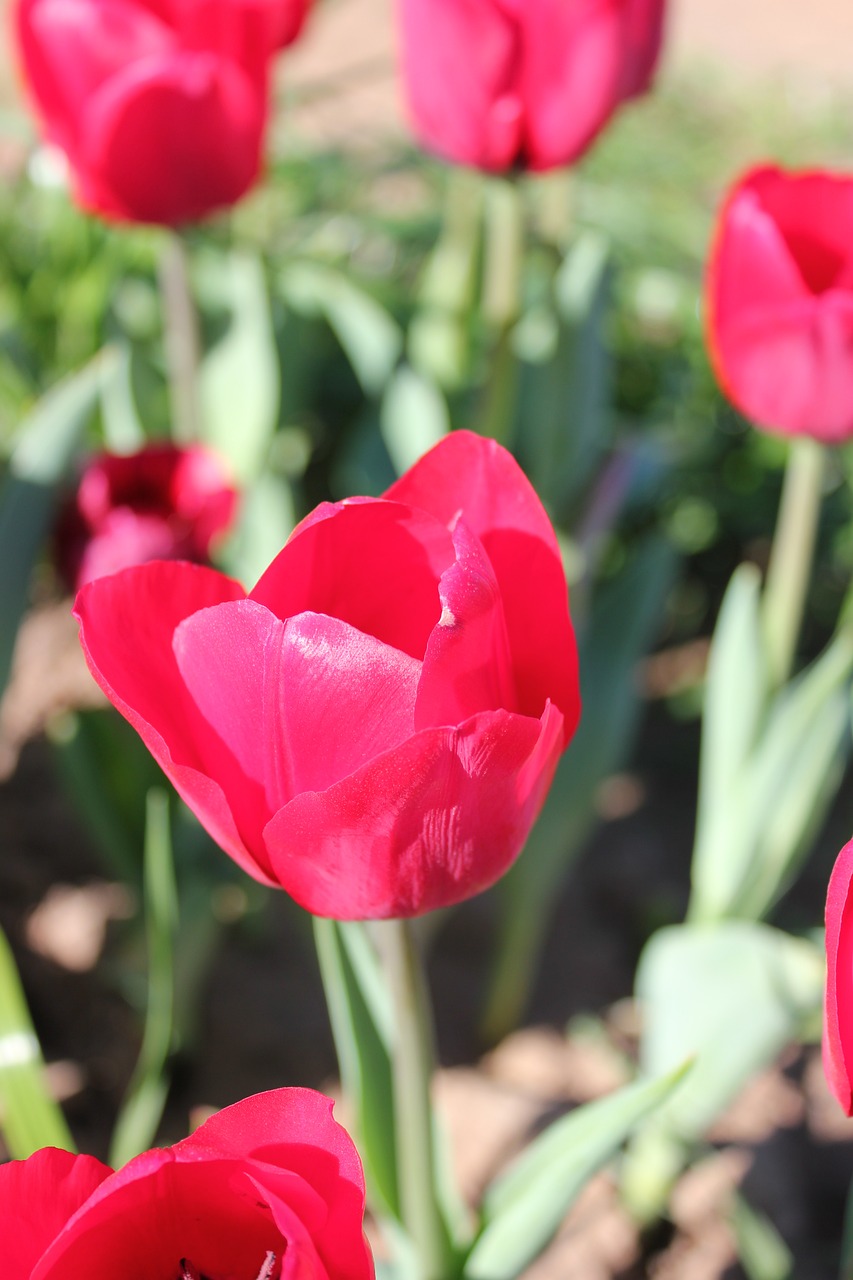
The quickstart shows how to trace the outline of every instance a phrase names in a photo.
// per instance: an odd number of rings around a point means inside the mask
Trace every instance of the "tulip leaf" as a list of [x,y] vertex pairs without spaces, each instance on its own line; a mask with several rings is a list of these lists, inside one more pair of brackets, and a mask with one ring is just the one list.
[[4,547],[0,563],[0,693],[8,682],[17,631],[27,606],[31,572],[53,521],[57,487],[68,469],[86,427],[97,406],[105,381],[116,373],[115,353],[109,350],[101,353],[86,367],[48,392],[20,427],[0,496],[0,546]]
[[256,582],[282,548],[296,524],[295,503],[290,483],[283,477],[267,469],[241,494],[237,527],[217,557],[225,570],[247,586]]
[[370,396],[377,395],[388,382],[403,349],[403,334],[397,322],[379,302],[349,279],[341,272],[320,263],[302,261],[287,267],[282,278],[282,288],[287,302],[297,311],[303,314],[323,316],[335,334],[355,373],[364,392]]
[[0,931],[0,1123],[7,1148],[13,1158],[24,1159],[43,1146],[55,1146],[74,1152],[75,1147],[62,1112],[47,1090],[41,1049],[35,1033],[12,953],[4,934]]
[[740,1259],[748,1280],[789,1280],[793,1273],[793,1257],[785,1242],[768,1219],[754,1209],[742,1195],[735,1193],[729,1217],[734,1232]]
[[200,375],[205,439],[229,462],[237,482],[244,486],[257,479],[263,469],[278,420],[281,390],[279,361],[264,270],[258,257],[242,250],[230,255],[224,277],[227,303],[232,318],[225,335],[204,358]]
[[589,1179],[611,1160],[633,1128],[657,1109],[677,1090],[690,1068],[687,1064],[661,1078],[637,1082],[601,1100],[578,1108],[552,1125],[524,1151],[515,1164],[486,1190],[483,1206],[484,1225],[465,1263],[463,1274],[466,1280],[513,1280],[544,1250]]
[[448,408],[442,393],[434,383],[407,365],[402,365],[392,376],[385,390],[380,412],[380,426],[385,444],[397,474],[402,474],[430,449],[441,441],[450,429]]
[[130,453],[140,449],[145,445],[146,437],[137,409],[133,388],[133,361],[132,350],[129,344],[124,343],[117,347],[116,368],[115,376],[102,384],[101,405],[105,445],[111,453]]
[[117,1121],[111,1142],[110,1161],[117,1168],[151,1145],[162,1116],[169,1088],[168,1061],[173,1046],[174,1026],[174,955],[178,916],[178,904],[169,816],[168,792],[152,787],[147,796],[143,883],[148,960],[148,992],[143,1038],[138,1061]]
[[[399,1220],[400,1212],[396,1156],[392,1077],[387,1035],[390,1016],[387,995],[377,992],[378,969],[368,978],[367,973],[371,963],[364,948],[372,949],[368,937],[357,938],[353,935],[364,932],[364,926],[356,923],[343,924],[315,917],[313,921],[316,949],[344,1088],[356,1111],[354,1129],[371,1194],[388,1213]],[[363,978],[371,996],[366,997],[358,974]]]

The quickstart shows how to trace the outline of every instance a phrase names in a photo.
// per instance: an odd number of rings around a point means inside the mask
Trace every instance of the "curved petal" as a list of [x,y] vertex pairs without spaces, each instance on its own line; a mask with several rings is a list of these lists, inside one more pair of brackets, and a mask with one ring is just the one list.
[[337,620],[313,613],[300,614],[283,622],[256,601],[244,600],[198,611],[177,626],[173,647],[180,673],[199,712],[240,764],[243,773],[262,787],[266,798],[264,821],[301,791],[325,789],[412,735],[420,662]]
[[174,46],[174,35],[157,16],[132,0],[19,0],[16,12],[17,35],[27,82],[52,140],[65,149],[75,164],[88,127],[88,109],[93,96],[108,79],[137,59],[167,54]]
[[112,1174],[111,1169],[92,1157],[72,1154],[61,1149],[43,1148],[27,1159],[0,1165],[0,1273],[4,1280],[29,1280],[38,1261],[77,1210],[85,1203],[100,1184]]
[[550,784],[562,744],[563,716],[549,702],[540,721],[502,711],[480,713],[459,727],[425,730],[323,793],[302,793],[272,819],[265,832],[270,859],[282,886],[312,913],[341,920],[413,916],[463,900],[493,884],[518,855]]
[[538,496],[511,455],[494,441],[466,431],[457,431],[445,438],[388,490],[385,498],[427,511],[448,527],[461,512],[466,524],[481,541],[495,573],[503,602],[520,713],[539,718],[549,697],[563,713],[566,744],[572,736],[580,713],[576,646],[568,606],[568,593],[558,544],[552,527]]
[[831,1090],[846,1114],[853,1115],[853,898],[850,891],[853,878],[853,840],[842,849],[836,862],[829,882],[826,906],[826,938],[827,972],[823,1042],[823,1058],[825,1074]]
[[439,590],[443,611],[428,643],[418,690],[414,724],[417,730],[440,725],[457,725],[479,711],[503,709],[517,711],[517,698],[502,600],[494,572],[482,545],[460,516],[452,532],[457,559],[442,577]]
[[[243,773],[235,757],[210,730],[184,685],[172,649],[174,631],[184,618],[212,605],[245,598],[241,585],[212,570],[179,562],[152,562],[85,585],[74,602],[82,645],[90,670],[108,698],[136,730],[180,794],[212,836],[247,873],[268,884],[273,882],[263,861],[263,844],[258,823],[265,806],[262,790]],[[241,810],[235,813],[230,806],[233,798],[243,801]]]
[[86,133],[77,159],[81,200],[104,213],[136,221],[170,225],[188,222],[234,202],[244,195],[259,174],[266,109],[266,84],[256,85],[236,63],[207,52],[176,51],[168,56],[138,60],[109,80],[90,102]]
[[[371,1258],[362,1231],[365,1195],[363,1171],[355,1146],[345,1129],[333,1119],[333,1101],[311,1089],[287,1088],[259,1094],[220,1111],[174,1149],[176,1159],[195,1159],[213,1152],[232,1158],[242,1158],[297,1175],[318,1193],[326,1207],[326,1218],[315,1234],[315,1244],[331,1276],[338,1280],[360,1280],[373,1274]],[[269,1183],[269,1171],[258,1175],[265,1186]]]
[[518,157],[522,135],[522,104],[519,94],[520,52],[518,20],[493,0],[398,0],[404,85],[415,131],[424,145],[449,159],[491,170],[508,169]]
[[625,99],[644,93],[649,87],[657,65],[663,42],[666,0],[628,0],[624,18],[626,54],[623,68],[622,95]]
[[415,658],[422,659],[431,632],[441,614],[438,585],[441,575],[454,561],[450,532],[425,513],[386,501],[365,500],[322,505],[297,527],[290,539],[250,593],[250,598],[265,606],[283,620],[301,612],[324,613]]

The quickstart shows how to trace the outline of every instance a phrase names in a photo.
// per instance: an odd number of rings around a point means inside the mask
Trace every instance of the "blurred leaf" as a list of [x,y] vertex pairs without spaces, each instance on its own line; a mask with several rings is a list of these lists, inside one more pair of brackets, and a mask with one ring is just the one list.
[[296,524],[296,513],[292,489],[287,480],[271,471],[266,471],[241,494],[238,526],[217,558],[227,572],[249,587],[255,583],[284,545]]
[[110,1149],[110,1163],[117,1168],[151,1146],[161,1119],[169,1088],[167,1065],[172,1048],[174,1025],[174,955],[178,916],[178,905],[169,817],[169,796],[164,790],[151,788],[147,799],[144,874],[144,902],[148,958],[148,994],[143,1039],[137,1064],[115,1126]]
[[11,1156],[16,1159],[24,1159],[43,1146],[54,1146],[74,1152],[75,1147],[61,1110],[48,1094],[44,1074],[44,1065],[38,1040],[34,1030],[12,953],[4,934],[0,931],[0,1125]]
[[319,314],[324,316],[337,337],[365,393],[371,396],[378,394],[386,384],[402,352],[403,336],[400,327],[387,310],[369,294],[336,269],[317,263],[303,261],[287,267],[282,276],[282,288],[287,301],[296,310],[308,315]]
[[604,1099],[578,1108],[552,1125],[524,1151],[517,1161],[486,1190],[483,1206],[484,1226],[464,1266],[465,1280],[513,1280],[544,1250],[585,1185],[615,1154],[632,1129],[663,1103],[681,1082],[689,1068],[683,1066],[663,1078],[635,1083]]
[[224,278],[227,287],[226,298],[231,314],[230,325],[225,335],[204,358],[200,376],[205,438],[230,464],[238,483],[248,485],[260,475],[278,422],[281,389],[279,364],[266,281],[260,258],[245,252],[232,252]]
[[132,381],[132,351],[129,345],[123,344],[117,348],[116,374],[102,385],[101,402],[104,439],[106,450],[120,454],[133,452],[144,447],[146,437],[137,410]]
[[392,376],[385,390],[380,413],[380,424],[384,441],[397,473],[402,474],[448,433],[450,426],[447,406],[443,396],[435,384],[406,365],[402,365]]
[[738,1253],[744,1270],[749,1280],[789,1280],[793,1273],[793,1257],[785,1242],[767,1218],[758,1212],[739,1194],[735,1194],[730,1217],[737,1243]]
[[624,572],[599,590],[579,644],[583,714],[575,737],[561,760],[550,793],[523,853],[497,888],[503,906],[498,951],[483,1023],[487,1042],[492,1043],[503,1037],[520,1019],[554,904],[566,873],[596,824],[596,794],[601,783],[621,766],[629,751],[640,707],[635,668],[653,638],[676,567],[676,558],[668,542],[653,536],[642,545]]
[[116,357],[113,351],[105,351],[82,370],[47,393],[20,427],[0,497],[0,546],[4,547],[0,563],[0,693],[8,681],[18,628],[28,603],[31,572],[52,524],[57,488],[70,463],[85,428],[98,403],[105,380],[116,373]]

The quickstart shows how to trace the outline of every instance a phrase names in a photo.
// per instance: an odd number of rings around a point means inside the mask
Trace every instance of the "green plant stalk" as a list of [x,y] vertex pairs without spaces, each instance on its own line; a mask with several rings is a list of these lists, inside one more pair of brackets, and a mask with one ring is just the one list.
[[787,464],[763,599],[763,618],[771,685],[776,689],[785,684],[791,673],[800,632],[817,536],[825,462],[824,447],[810,437],[792,440]]
[[186,243],[179,232],[167,232],[158,267],[158,278],[162,302],[165,355],[168,374],[173,440],[181,444],[189,444],[201,437],[202,420],[199,387],[200,343],[197,312],[193,301]]
[[390,992],[394,1014],[394,1038],[392,1048],[392,1062],[396,1148],[403,1224],[411,1240],[417,1260],[418,1280],[448,1280],[453,1273],[452,1253],[436,1194],[437,1183],[433,1139],[433,1120],[430,1087],[434,1064],[433,1034],[425,977],[408,922],[399,920],[376,921],[372,930]]
[[525,228],[523,203],[519,186],[514,179],[487,177],[485,181],[484,214],[484,245],[481,313],[484,326],[492,344],[490,367],[479,428],[482,434],[491,437],[510,448],[518,386],[518,361],[513,347],[512,332],[520,311]]

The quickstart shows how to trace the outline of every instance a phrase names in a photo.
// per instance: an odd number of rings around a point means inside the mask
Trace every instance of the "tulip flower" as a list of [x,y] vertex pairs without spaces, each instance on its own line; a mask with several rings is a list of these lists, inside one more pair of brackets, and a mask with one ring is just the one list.
[[206,562],[213,541],[231,526],[238,496],[218,458],[200,445],[184,448],[164,443],[151,445],[131,455],[100,454],[90,461],[83,471],[74,499],[62,515],[57,536],[57,557],[67,580],[76,588],[94,578],[155,559],[182,559]]
[[24,77],[48,139],[67,153],[78,199],[86,207],[113,218],[175,226],[235,203],[257,179],[268,106],[269,63],[276,49],[298,35],[308,0],[17,0],[17,34]]
[[707,276],[707,324],[709,347],[719,381],[736,407],[756,424],[784,434],[809,436],[831,444],[853,435],[853,177],[821,171],[790,173],[771,166],[749,171],[733,188],[720,215]]
[[827,971],[823,1041],[823,1059],[825,1075],[832,1092],[847,1115],[853,1115],[853,895],[850,890],[853,879],[853,839],[842,850],[835,864],[829,883],[826,907],[826,935]]
[[555,534],[534,491],[510,455],[493,441],[460,431],[447,437],[377,500],[362,498],[321,506],[305,519],[251,592],[216,572],[180,563],[153,563],[87,584],[75,605],[87,660],[98,684],[139,733],[189,806],[223,848],[256,880],[281,887],[316,915],[345,919],[411,916],[470,897],[494,882],[517,856],[546,794],[558,759],[580,714],[576,654],[561,560]]
[[87,1277],[149,1277],[153,1280],[278,1280],[298,1276],[313,1280],[372,1280],[375,1270],[363,1232],[364,1188],[361,1164],[351,1139],[332,1117],[332,1101],[313,1090],[280,1089],[251,1097],[215,1114],[191,1136],[171,1148],[147,1151],[116,1172],[92,1157],[44,1147],[28,1159],[0,1165],[0,1273],[4,1280],[83,1280]]
[[415,132],[426,147],[451,160],[490,171],[503,171],[520,164],[539,171],[569,164],[585,152],[622,102],[649,87],[661,46],[665,0],[399,0],[403,78]]

